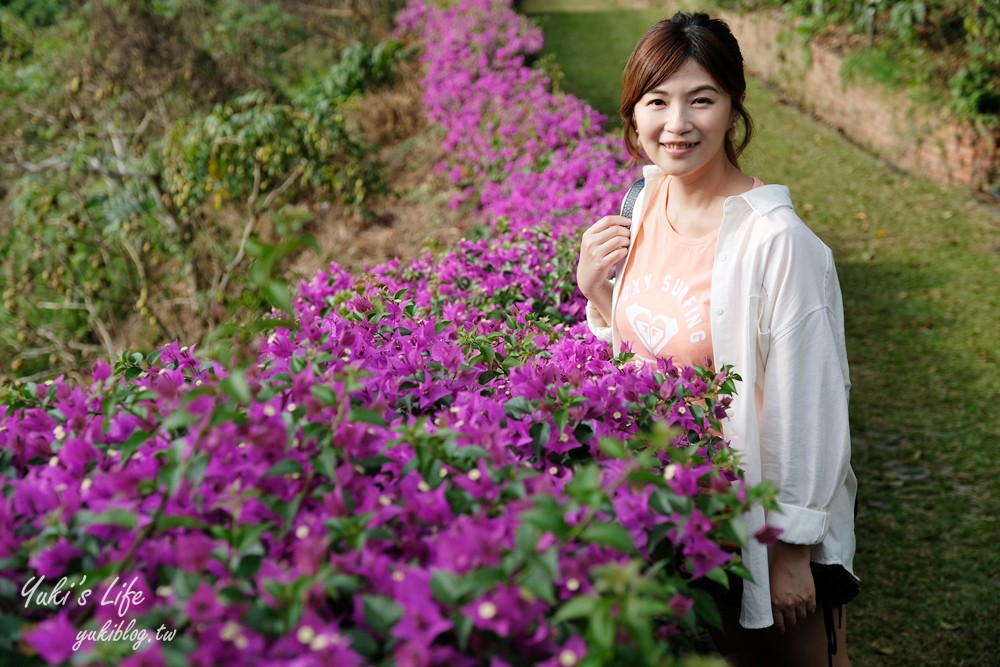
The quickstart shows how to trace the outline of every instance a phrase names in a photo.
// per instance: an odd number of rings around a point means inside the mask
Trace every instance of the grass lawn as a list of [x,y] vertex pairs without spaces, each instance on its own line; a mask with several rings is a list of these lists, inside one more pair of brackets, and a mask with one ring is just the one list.
[[[782,104],[774,93],[753,82],[747,104],[760,130],[744,161],[746,170],[766,181],[788,184],[801,216],[834,250],[844,294],[853,385],[852,396],[853,463],[861,484],[856,569],[863,580],[861,597],[850,608],[850,647],[854,666],[984,665],[995,664],[1000,610],[1000,331],[1000,209],[965,191],[905,175],[847,142],[839,133]],[[547,51],[563,71],[562,88],[587,100],[604,113],[616,117],[621,70],[638,36],[665,11],[620,11],[532,14],[545,31]],[[542,9],[543,2],[527,0],[521,5],[528,11]],[[548,1],[545,8],[567,9]]]

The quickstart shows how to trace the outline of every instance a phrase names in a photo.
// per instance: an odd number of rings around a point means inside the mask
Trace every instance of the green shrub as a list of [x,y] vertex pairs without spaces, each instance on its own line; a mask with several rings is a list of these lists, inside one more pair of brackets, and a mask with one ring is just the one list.
[[11,185],[9,225],[0,224],[0,259],[3,263],[0,356],[13,360],[9,370],[15,376],[41,376],[79,367],[83,359],[111,354],[125,342],[139,348],[179,337],[195,342],[223,321],[251,318],[269,303],[285,303],[280,284],[274,280],[279,257],[303,249],[300,236],[273,250],[257,238],[261,219],[298,200],[334,198],[361,209],[369,195],[386,189],[374,155],[377,151],[348,128],[336,107],[366,86],[388,80],[397,61],[405,55],[395,42],[371,48],[352,46],[328,75],[291,100],[277,100],[263,91],[250,92],[175,125],[165,139],[128,143],[111,133],[89,131],[73,142],[54,136],[50,153],[35,153],[36,163]]
[[[800,18],[804,31],[815,32],[831,25],[845,26],[854,32],[866,35],[876,54],[872,57],[860,56],[854,71],[865,71],[870,64],[880,81],[923,81],[929,77],[932,87],[949,90],[952,109],[959,116],[999,116],[1000,110],[1000,48],[1000,0],[938,0],[934,2],[919,0],[741,0],[737,3],[748,9],[764,6],[780,6],[787,14]],[[924,54],[915,65],[909,57],[901,65],[898,57],[886,59],[886,55],[916,49]]]
[[191,215],[197,205],[209,200],[217,210],[227,203],[249,201],[254,205],[271,194],[282,194],[290,200],[309,191],[321,194],[328,192],[347,202],[361,206],[369,192],[385,189],[379,173],[370,158],[371,148],[350,136],[341,118],[335,113],[319,116],[291,105],[272,102],[260,91],[241,96],[230,103],[219,106],[203,119],[177,129],[168,141],[165,151],[165,180],[175,206],[183,216]]
[[52,25],[71,4],[70,0],[0,0],[0,13],[8,13],[21,19],[31,26],[38,27]]

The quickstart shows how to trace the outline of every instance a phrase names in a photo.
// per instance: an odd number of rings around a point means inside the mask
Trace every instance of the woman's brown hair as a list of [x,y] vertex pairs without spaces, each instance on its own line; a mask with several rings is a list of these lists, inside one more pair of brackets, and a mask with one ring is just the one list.
[[689,59],[694,60],[707,71],[731,99],[733,111],[743,122],[743,132],[739,142],[735,143],[727,134],[724,147],[728,158],[737,167],[739,156],[750,142],[753,132],[753,120],[743,105],[746,89],[743,59],[738,43],[726,22],[720,19],[713,19],[703,13],[686,14],[678,11],[671,19],[658,22],[646,32],[636,45],[624,69],[620,112],[624,125],[624,138],[627,150],[634,163],[642,157],[634,117],[634,108],[643,96],[676,72]]

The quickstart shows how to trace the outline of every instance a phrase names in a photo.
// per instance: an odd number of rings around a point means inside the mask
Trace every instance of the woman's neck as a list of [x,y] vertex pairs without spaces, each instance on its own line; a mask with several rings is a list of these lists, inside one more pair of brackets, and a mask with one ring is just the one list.
[[670,176],[667,197],[667,218],[674,229],[683,236],[697,238],[713,232],[721,225],[725,198],[747,192],[753,185],[753,180],[727,161],[725,167],[707,172],[685,176]]

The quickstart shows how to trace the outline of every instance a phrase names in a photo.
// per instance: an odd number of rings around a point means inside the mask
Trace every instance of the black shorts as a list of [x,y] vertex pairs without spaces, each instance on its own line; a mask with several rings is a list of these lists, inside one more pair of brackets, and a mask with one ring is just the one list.
[[[842,607],[857,597],[860,591],[859,581],[855,578],[840,564],[822,564],[810,562],[816,589],[817,609],[822,611],[827,642],[828,664],[832,667],[833,657],[838,651],[834,612],[838,612],[838,621],[842,623]],[[721,592],[721,586],[713,583],[709,587],[715,587],[716,595],[720,595],[726,605],[739,609],[742,602],[743,586],[744,579],[729,573],[729,591]]]
[[[859,582],[841,564],[822,564],[810,562],[816,589],[817,607],[825,609],[835,609],[853,601],[858,595],[860,591]],[[742,599],[743,585],[743,579],[733,574],[729,574],[729,589],[725,596],[726,601],[733,604],[740,604]]]

